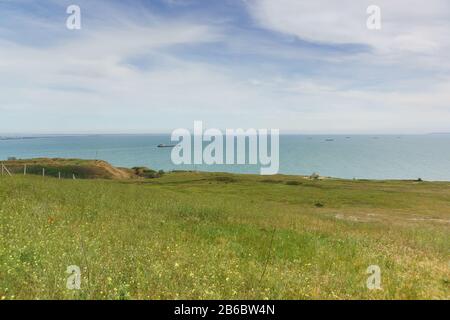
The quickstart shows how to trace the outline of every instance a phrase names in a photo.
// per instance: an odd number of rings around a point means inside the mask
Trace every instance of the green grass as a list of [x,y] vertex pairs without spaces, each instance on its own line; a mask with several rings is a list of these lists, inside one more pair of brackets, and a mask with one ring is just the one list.
[[[63,180],[33,176],[0,177],[0,298],[8,299],[450,299],[450,183],[438,183],[403,181],[362,181],[330,180],[311,181],[301,177],[285,176],[266,177],[207,173],[172,173],[153,180]],[[66,267],[77,264],[82,270],[81,291],[66,289]],[[368,265],[379,265],[382,272],[382,290],[367,290],[366,285]]]

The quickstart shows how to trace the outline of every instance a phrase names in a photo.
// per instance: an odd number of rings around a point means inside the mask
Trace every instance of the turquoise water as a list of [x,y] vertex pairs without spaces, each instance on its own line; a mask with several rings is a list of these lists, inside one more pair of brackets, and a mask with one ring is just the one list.
[[[410,135],[396,136],[384,135],[380,136],[356,135],[352,136],[312,135],[281,135],[280,140],[280,173],[308,175],[317,171],[320,175],[344,178],[391,179],[408,179],[441,180],[450,181],[450,135],[441,135]],[[240,173],[259,173],[259,166],[239,165],[222,165],[218,166],[196,165],[176,166],[172,164],[170,156],[171,148],[156,148],[159,143],[170,144],[170,135],[97,135],[93,136],[56,136],[15,140],[0,140],[0,160],[13,156],[18,158],[49,157],[80,158],[87,159],[103,159],[115,165],[124,167],[143,166],[165,170],[182,169],[210,171],[222,171]]]

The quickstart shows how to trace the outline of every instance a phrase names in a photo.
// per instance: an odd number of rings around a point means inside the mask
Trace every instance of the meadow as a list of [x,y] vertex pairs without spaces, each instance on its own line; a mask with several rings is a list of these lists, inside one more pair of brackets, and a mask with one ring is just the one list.
[[[172,172],[155,179],[61,179],[28,175],[0,176],[0,299],[450,299],[450,182],[340,180],[336,179],[312,180],[298,176],[274,176],[268,177],[218,173]],[[381,270],[381,290],[369,290],[366,285],[367,267],[377,264]],[[81,290],[67,290],[67,266],[78,265],[81,270]]]

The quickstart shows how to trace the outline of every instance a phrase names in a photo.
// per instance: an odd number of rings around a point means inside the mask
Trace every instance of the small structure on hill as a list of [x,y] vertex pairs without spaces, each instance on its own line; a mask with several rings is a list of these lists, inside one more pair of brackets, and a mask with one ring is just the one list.
[[320,177],[321,176],[317,173],[315,172],[311,174],[310,179],[313,180],[318,180]]

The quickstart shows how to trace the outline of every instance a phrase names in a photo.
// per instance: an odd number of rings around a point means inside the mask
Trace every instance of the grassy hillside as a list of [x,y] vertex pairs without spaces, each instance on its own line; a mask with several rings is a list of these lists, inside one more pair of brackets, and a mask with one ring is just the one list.
[[[5,299],[164,299],[168,298],[183,299],[310,299],[314,298],[339,299],[363,298],[372,299],[450,298],[449,250],[450,238],[450,183],[437,183],[402,181],[362,181],[326,180],[311,181],[300,177],[281,176],[267,177],[204,173],[169,173],[158,179],[138,180],[64,180],[34,176],[0,177],[0,298]],[[66,290],[66,268],[71,265],[79,265],[82,271],[81,291]],[[369,265],[378,265],[381,269],[382,290],[371,291],[366,288],[366,270]]]
[[[115,167],[105,161],[99,160],[66,159],[58,158],[34,158],[36,159],[15,160],[2,162],[10,173],[19,174],[27,174],[51,177],[60,177],[63,179],[73,179],[74,176],[77,179],[120,179],[153,178],[159,177],[161,173],[155,171],[145,167],[137,167],[132,169]],[[4,174],[9,173],[5,171]]]
[[6,161],[2,162],[10,172],[17,174],[21,174],[25,173],[35,175],[42,175],[44,170],[45,176],[59,177],[60,173],[62,178],[68,178],[72,179],[74,174],[77,179],[126,179],[135,177],[131,169],[127,169],[114,167],[105,161],[97,160],[65,159],[57,158],[37,158],[33,159]]

